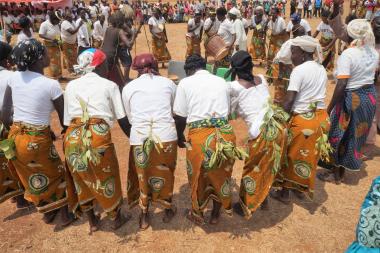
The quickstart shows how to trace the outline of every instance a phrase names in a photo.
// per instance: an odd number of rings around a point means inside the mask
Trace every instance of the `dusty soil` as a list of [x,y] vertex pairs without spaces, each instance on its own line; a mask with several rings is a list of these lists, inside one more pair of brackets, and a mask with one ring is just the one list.
[[[178,214],[170,224],[161,223],[163,212],[156,206],[152,207],[152,227],[142,233],[138,228],[138,209],[128,210],[133,216],[132,220],[116,232],[111,231],[108,219],[104,219],[101,231],[89,236],[87,220],[79,220],[66,229],[58,231],[56,225],[46,225],[41,221],[42,215],[32,210],[20,211],[9,201],[0,206],[0,252],[343,252],[354,239],[360,206],[373,178],[380,174],[380,141],[376,146],[366,147],[368,159],[359,173],[348,173],[344,183],[339,186],[316,181],[316,192],[314,201],[300,201],[296,199],[289,205],[284,205],[271,198],[269,211],[258,210],[249,222],[235,215],[232,219],[223,214],[219,224],[214,226],[207,225],[203,227],[194,226],[184,218],[184,209],[190,207],[190,195],[185,166],[185,150],[179,150],[175,187],[174,201],[178,207]],[[123,187],[125,192],[129,147],[128,140],[123,134],[119,127],[115,126],[112,131],[118,156]],[[186,47],[184,38],[186,26],[182,24],[168,25],[169,47],[174,59],[183,60]],[[240,146],[247,135],[246,125],[240,120],[233,122]],[[234,169],[233,177],[237,183],[234,188],[234,200],[238,197],[238,190],[242,169],[242,162],[237,162]],[[148,52],[143,29],[137,43],[137,52]],[[331,97],[335,84],[331,81],[328,86],[328,97]],[[54,114],[53,128],[59,133],[57,118]],[[310,21],[314,30],[320,19],[315,18]],[[57,141],[57,148],[61,149],[61,141]],[[254,70],[262,74],[262,68]]]

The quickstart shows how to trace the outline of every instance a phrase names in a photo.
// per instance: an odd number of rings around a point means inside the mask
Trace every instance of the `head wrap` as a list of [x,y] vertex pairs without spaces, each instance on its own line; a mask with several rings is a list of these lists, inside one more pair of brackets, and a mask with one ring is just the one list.
[[290,18],[292,22],[299,23],[301,20],[301,16],[297,13],[293,13]]
[[143,54],[141,54],[136,56],[133,61],[132,65],[132,69],[137,71],[140,74],[138,75],[146,74],[150,74],[159,75],[158,69],[158,65],[157,61],[154,57],[153,54],[147,53]]
[[15,46],[12,52],[12,53],[11,57],[13,61],[17,66],[19,71],[25,71],[33,64],[42,58],[44,54],[45,48],[40,42],[35,39],[28,39],[22,41]]
[[210,9],[209,7],[209,14],[211,15],[215,15],[216,13],[215,9],[211,7]]
[[231,65],[229,71],[225,74],[225,78],[231,75],[233,81],[238,73],[239,77],[243,79],[248,81],[252,81],[253,79],[252,71],[253,65],[252,59],[249,53],[245,51],[242,50],[237,52],[231,57]]
[[300,36],[293,39],[291,39],[291,42],[292,46],[296,46],[300,47],[303,51],[310,53],[315,53],[317,57],[317,60],[320,64],[322,61],[322,49],[320,44],[318,40],[310,36],[306,35],[304,36]]
[[7,43],[0,41],[0,61],[2,61],[6,59],[10,56],[10,54],[12,51],[12,47]]
[[350,22],[347,27],[348,36],[354,39],[351,43],[352,46],[356,46],[360,47],[366,45],[372,47],[376,46],[375,45],[375,38],[370,23],[365,19],[355,19]]
[[237,17],[241,16],[240,15],[240,11],[235,7],[234,7],[230,9],[229,14],[231,14]]
[[262,6],[258,6],[254,9],[257,11],[264,11],[264,8]]
[[79,74],[83,75],[92,72],[95,68],[99,66],[106,60],[106,56],[103,51],[94,48],[90,48],[82,52],[78,57],[77,62],[78,60],[78,65],[73,66],[76,73]]

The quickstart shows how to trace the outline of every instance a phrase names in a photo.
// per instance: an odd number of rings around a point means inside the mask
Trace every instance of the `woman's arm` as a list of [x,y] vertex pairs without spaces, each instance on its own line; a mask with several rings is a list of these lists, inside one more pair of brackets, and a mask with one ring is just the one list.
[[13,108],[12,91],[11,87],[7,86],[4,96],[3,105],[2,104],[1,115],[1,120],[5,127],[8,129],[12,124],[13,118],[12,120]]
[[295,91],[287,91],[286,95],[282,104],[283,109],[288,113],[290,114],[292,111],[293,105],[295,101],[297,94],[297,92]]
[[64,130],[68,127],[64,125],[64,98],[63,94],[54,100],[53,101],[54,107],[57,112],[59,119],[61,125]]

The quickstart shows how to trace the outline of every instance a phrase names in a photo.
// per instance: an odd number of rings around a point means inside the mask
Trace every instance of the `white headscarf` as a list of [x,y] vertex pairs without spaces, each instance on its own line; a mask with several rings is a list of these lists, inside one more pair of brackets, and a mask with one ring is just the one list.
[[320,63],[322,63],[323,59],[322,52],[322,48],[318,40],[310,36],[306,35],[304,36],[300,36],[290,40],[293,42],[291,42],[292,46],[296,46],[300,47],[303,51],[310,53],[315,53],[317,57],[317,61]]
[[237,17],[239,17],[241,15],[239,10],[235,7],[234,7],[230,9],[229,13],[236,16]]
[[354,41],[350,45],[360,47],[366,45],[372,47],[376,46],[375,45],[375,38],[370,23],[365,19],[355,19],[350,22],[347,27],[347,32],[349,36],[350,37],[354,39]]

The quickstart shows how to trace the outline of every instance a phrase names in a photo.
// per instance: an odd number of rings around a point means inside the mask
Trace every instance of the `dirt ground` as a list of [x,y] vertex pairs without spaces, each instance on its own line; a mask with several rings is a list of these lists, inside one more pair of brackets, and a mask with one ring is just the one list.
[[[185,162],[185,150],[179,150],[174,197],[174,201],[178,208],[178,214],[169,225],[161,222],[163,216],[162,209],[154,205],[152,209],[152,225],[148,230],[141,232],[138,228],[138,209],[126,210],[132,214],[134,218],[116,232],[111,231],[109,221],[104,219],[101,230],[89,237],[87,219],[79,220],[66,229],[58,231],[56,225],[46,225],[41,221],[42,215],[33,210],[17,211],[15,205],[8,201],[0,206],[0,252],[144,252],[343,252],[354,239],[360,206],[373,178],[380,174],[380,143],[378,138],[377,146],[365,147],[368,158],[360,172],[356,173],[348,173],[344,183],[339,186],[316,181],[315,199],[311,201],[300,201],[296,199],[289,205],[284,205],[271,198],[269,211],[258,210],[249,222],[237,216],[230,218],[223,214],[219,224],[214,226],[207,225],[203,227],[194,226],[184,216],[184,209],[190,207],[190,193],[187,181]],[[183,60],[186,48],[184,36],[186,27],[184,24],[168,25],[169,49],[174,59]],[[126,186],[127,164],[129,148],[128,140],[116,124],[112,131],[119,161],[124,193]],[[240,119],[233,123],[240,146],[247,135],[246,126]],[[232,175],[236,182],[233,194],[235,201],[238,196],[238,188],[242,171],[242,162],[237,162]],[[137,41],[137,52],[148,52],[147,45],[143,30]],[[330,99],[334,86],[331,78],[328,88],[328,100]],[[53,128],[59,133],[57,116],[53,115]],[[315,18],[310,21],[314,31],[320,20]],[[61,150],[61,140],[55,144]],[[254,69],[258,73],[262,73],[263,69]]]

